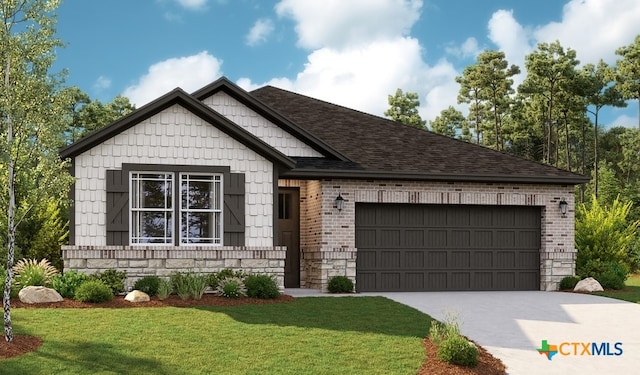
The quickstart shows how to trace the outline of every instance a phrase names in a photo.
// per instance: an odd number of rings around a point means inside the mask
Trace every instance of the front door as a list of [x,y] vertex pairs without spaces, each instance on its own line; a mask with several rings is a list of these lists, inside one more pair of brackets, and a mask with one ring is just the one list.
[[299,190],[296,188],[280,188],[278,199],[278,245],[287,247],[285,266],[284,284],[286,288],[300,288],[300,260],[299,237]]

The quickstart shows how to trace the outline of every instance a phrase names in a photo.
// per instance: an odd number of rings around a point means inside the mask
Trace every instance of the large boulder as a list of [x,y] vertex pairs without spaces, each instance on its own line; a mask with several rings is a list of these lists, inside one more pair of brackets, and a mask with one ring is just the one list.
[[48,303],[55,302],[59,302],[63,301],[63,298],[56,290],[42,286],[28,286],[20,290],[18,296],[21,302],[29,304]]
[[599,292],[603,291],[603,289],[600,283],[595,279],[591,277],[588,277],[578,282],[574,288],[575,293],[576,292]]
[[149,295],[141,291],[137,290],[133,290],[126,295],[124,299],[127,301],[135,303],[143,302],[147,302],[151,300],[150,299]]

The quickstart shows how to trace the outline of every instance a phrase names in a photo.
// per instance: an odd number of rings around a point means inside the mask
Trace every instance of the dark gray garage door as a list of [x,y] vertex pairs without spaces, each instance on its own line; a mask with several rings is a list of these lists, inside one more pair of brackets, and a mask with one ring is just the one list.
[[539,290],[540,207],[391,204],[356,204],[357,291],[417,291],[492,290]]

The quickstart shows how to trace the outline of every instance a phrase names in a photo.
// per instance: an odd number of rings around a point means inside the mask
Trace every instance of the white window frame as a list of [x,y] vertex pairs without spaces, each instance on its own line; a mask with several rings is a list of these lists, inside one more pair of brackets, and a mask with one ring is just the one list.
[[[224,174],[182,171],[129,171],[129,244],[133,246],[222,246],[224,235]],[[211,209],[196,209],[183,206],[182,189],[183,181],[205,182],[211,182],[213,199]],[[195,242],[190,242],[189,236],[183,236],[182,229],[183,213],[204,213],[211,213],[212,231],[215,237],[205,238]],[[171,200],[166,193],[164,208],[150,208],[140,207],[142,195],[140,191],[140,182],[145,181],[163,181],[171,183]],[[141,217],[144,212],[165,212],[165,225],[163,237],[144,237],[140,236],[142,225]],[[143,175],[164,175],[163,179],[155,178],[144,178]],[[148,242],[154,240],[160,240],[160,242]],[[133,220],[137,214],[137,220]]]
[[[174,243],[175,229],[175,178],[174,173],[170,172],[150,171],[133,171],[129,173],[129,217],[130,221],[129,230],[130,244],[135,245],[156,246],[171,245]],[[156,181],[170,183],[171,199],[165,193],[164,202],[164,208],[153,208],[141,207],[142,195],[140,189],[142,181]],[[164,213],[165,219],[164,237],[147,237],[141,236],[142,222],[141,218],[143,213],[149,212],[157,212]],[[149,178],[141,177],[144,175],[164,175],[164,178]],[[155,240],[160,240],[160,242],[152,242]],[[137,216],[137,220],[133,219]]]
[[[223,224],[223,206],[224,202],[223,181],[223,175],[214,173],[202,173],[180,172],[180,180],[179,184],[180,196],[180,201],[178,210],[179,222],[179,246],[186,246],[211,245],[221,246],[223,242],[224,231]],[[190,182],[200,182],[211,183],[211,208],[198,208],[184,207],[184,201],[183,196],[184,192],[183,187],[185,184],[189,187]],[[183,226],[184,222],[183,215],[189,215],[195,213],[203,213],[210,214],[211,229],[213,236],[204,238],[198,237],[198,242],[191,242],[190,231],[187,229],[183,234]]]

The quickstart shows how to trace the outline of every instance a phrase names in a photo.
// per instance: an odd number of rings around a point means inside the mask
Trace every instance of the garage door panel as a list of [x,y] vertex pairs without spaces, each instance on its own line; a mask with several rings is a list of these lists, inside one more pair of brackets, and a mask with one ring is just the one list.
[[356,245],[358,249],[356,265],[357,291],[448,290],[537,290],[539,286],[540,208],[535,207],[438,205],[401,204],[356,204]]

